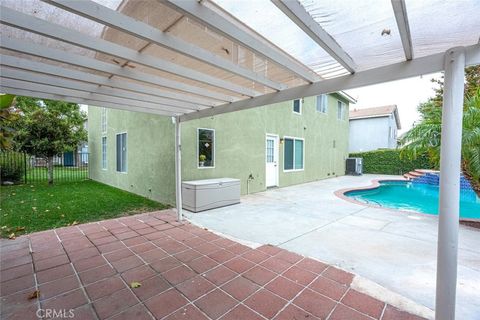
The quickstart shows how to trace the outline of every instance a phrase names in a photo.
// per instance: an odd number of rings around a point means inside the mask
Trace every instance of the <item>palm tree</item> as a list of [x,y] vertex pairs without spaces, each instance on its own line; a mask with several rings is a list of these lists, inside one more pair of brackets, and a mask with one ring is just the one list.
[[[421,121],[405,134],[400,142],[403,147],[401,152],[401,156],[413,159],[422,154],[427,153],[435,168],[439,168],[440,158],[440,150],[442,119],[442,108],[439,107],[437,102],[431,99],[427,102],[420,105],[419,110],[422,116]],[[463,122],[462,145],[462,165],[461,169],[464,175],[471,183],[475,191],[480,197],[480,88],[471,95],[466,97],[464,107]]]

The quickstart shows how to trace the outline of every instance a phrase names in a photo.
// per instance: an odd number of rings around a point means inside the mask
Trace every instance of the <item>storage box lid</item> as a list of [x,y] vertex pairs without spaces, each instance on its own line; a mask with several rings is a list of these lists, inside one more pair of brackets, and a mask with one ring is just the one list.
[[218,178],[214,179],[195,180],[191,181],[183,181],[182,184],[199,186],[208,185],[219,184],[219,183],[223,184],[228,183],[240,183],[240,179],[228,178]]

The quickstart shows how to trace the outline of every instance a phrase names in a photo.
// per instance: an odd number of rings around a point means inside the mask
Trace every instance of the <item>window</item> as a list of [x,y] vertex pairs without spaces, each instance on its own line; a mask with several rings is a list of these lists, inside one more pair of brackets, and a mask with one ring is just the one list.
[[346,104],[344,102],[340,101],[338,101],[337,106],[337,119],[340,120],[345,120],[346,112]]
[[284,171],[289,171],[304,170],[304,140],[297,138],[284,138]]
[[117,172],[127,172],[127,133],[116,134],[116,158]]
[[107,137],[103,136],[105,137],[102,137],[102,169],[105,170],[107,169]]
[[106,133],[107,131],[107,108],[103,107],[101,111],[101,129],[102,133]]
[[302,100],[300,99],[297,99],[293,100],[293,112],[296,113],[301,114],[302,104]]
[[199,128],[197,132],[198,148],[197,147],[198,163],[198,168],[213,168],[215,164],[215,131],[212,129],[205,129]]
[[328,112],[327,96],[326,94],[322,94],[322,95],[317,96],[316,101],[316,108],[317,112],[326,113]]

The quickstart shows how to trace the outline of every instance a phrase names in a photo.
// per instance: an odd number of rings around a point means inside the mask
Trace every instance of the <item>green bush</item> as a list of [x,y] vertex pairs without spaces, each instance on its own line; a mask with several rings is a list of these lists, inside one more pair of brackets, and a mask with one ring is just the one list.
[[25,165],[24,160],[25,162],[24,154],[15,152],[2,152],[0,155],[0,182],[8,181],[16,183],[21,182],[24,176],[25,170]]
[[350,154],[350,157],[358,157],[363,158],[363,173],[400,175],[416,169],[433,169],[431,164],[427,155],[418,156],[416,160],[404,159],[400,158],[400,149],[396,150],[380,150]]

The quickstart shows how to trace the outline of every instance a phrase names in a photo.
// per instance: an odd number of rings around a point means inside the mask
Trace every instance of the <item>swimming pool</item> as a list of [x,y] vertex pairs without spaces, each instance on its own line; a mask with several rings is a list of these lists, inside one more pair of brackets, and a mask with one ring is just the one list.
[[[411,211],[415,211],[428,214],[438,215],[439,195],[439,187],[435,185],[431,185],[420,183],[412,183],[408,181],[380,181],[380,186],[372,189],[357,190],[346,192],[345,195],[361,202],[397,209]],[[473,191],[467,190],[462,190],[460,197],[460,217],[468,219],[480,219],[480,199]]]

